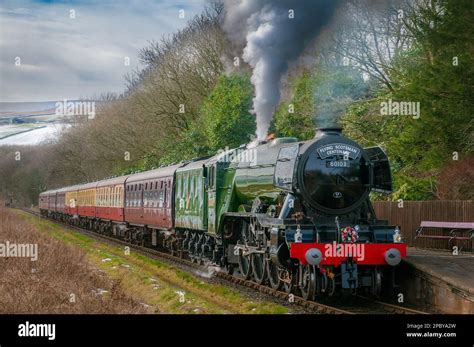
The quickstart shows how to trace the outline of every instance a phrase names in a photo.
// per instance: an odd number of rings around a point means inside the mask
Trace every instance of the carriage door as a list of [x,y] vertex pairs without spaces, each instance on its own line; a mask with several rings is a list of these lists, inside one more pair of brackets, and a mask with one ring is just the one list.
[[217,203],[216,186],[216,165],[212,165],[208,167],[208,173],[206,183],[207,192],[208,200],[208,232],[215,233],[216,224],[216,207]]

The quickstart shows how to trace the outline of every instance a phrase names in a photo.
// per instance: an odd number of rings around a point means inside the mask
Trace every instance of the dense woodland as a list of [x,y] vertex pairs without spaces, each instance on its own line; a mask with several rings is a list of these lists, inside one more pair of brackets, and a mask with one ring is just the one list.
[[[340,124],[347,135],[365,146],[380,145],[390,156],[394,181],[394,194],[379,198],[419,200],[432,199],[474,199],[474,63],[474,2],[470,0],[424,0],[374,1],[345,1],[338,9],[335,18],[289,70],[282,82],[282,98],[271,125],[271,131],[278,136],[294,136],[303,140],[313,138],[316,127]],[[235,63],[242,50],[229,42],[222,28],[223,6],[213,2],[198,16],[189,21],[186,27],[170,36],[159,38],[140,51],[140,58],[145,67],[125,78],[125,92],[121,95],[106,94],[94,120],[80,119],[59,137],[41,146],[29,147],[0,147],[0,193],[5,197],[12,196],[22,204],[36,203],[38,193],[43,190],[144,170],[212,153],[227,146],[231,148],[252,141],[256,127],[252,106],[253,90],[250,78],[250,68],[241,60]],[[381,104],[389,100],[420,102],[420,117],[381,114]],[[16,151],[21,152],[21,160],[15,160]]]

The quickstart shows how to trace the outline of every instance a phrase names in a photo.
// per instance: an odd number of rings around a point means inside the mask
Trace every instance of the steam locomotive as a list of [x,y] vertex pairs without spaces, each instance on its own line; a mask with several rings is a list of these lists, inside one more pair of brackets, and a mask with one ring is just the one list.
[[403,242],[399,228],[376,218],[369,196],[370,191],[391,192],[391,174],[387,156],[380,147],[363,148],[353,141],[343,136],[339,128],[319,128],[314,139],[300,142],[295,138],[278,138],[222,151],[215,155],[144,172],[40,193],[39,204],[42,215],[149,247],[164,248],[174,254],[208,265],[219,266],[230,273],[237,271],[243,277],[279,290],[300,293],[306,299],[343,292],[355,293],[360,289],[379,296],[383,288],[394,287],[394,269],[406,255],[406,246]]

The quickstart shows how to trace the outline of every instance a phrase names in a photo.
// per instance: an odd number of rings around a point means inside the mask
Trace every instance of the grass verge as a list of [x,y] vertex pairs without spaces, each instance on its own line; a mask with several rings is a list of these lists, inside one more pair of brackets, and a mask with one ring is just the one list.
[[17,215],[36,228],[42,233],[85,252],[88,260],[95,267],[111,278],[118,282],[128,295],[145,304],[148,310],[158,313],[179,313],[189,314],[196,313],[200,314],[229,313],[282,314],[289,313],[289,308],[267,300],[257,292],[250,297],[233,288],[207,281],[202,277],[208,274],[191,274],[162,261],[148,257],[133,251],[128,252],[125,248],[108,245],[97,241],[92,238],[52,222],[16,210]]

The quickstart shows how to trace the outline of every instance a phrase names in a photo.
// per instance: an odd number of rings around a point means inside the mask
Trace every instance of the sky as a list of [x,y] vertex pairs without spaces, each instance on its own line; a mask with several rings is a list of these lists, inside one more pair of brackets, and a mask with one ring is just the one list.
[[[0,102],[50,101],[68,99],[88,98],[107,92],[121,93],[125,87],[125,75],[141,67],[138,57],[139,50],[144,47],[151,41],[157,41],[163,36],[185,26],[187,20],[200,13],[204,7],[205,0],[128,0],[36,1],[22,1],[0,0]],[[184,19],[180,18],[180,10],[184,10]]]

